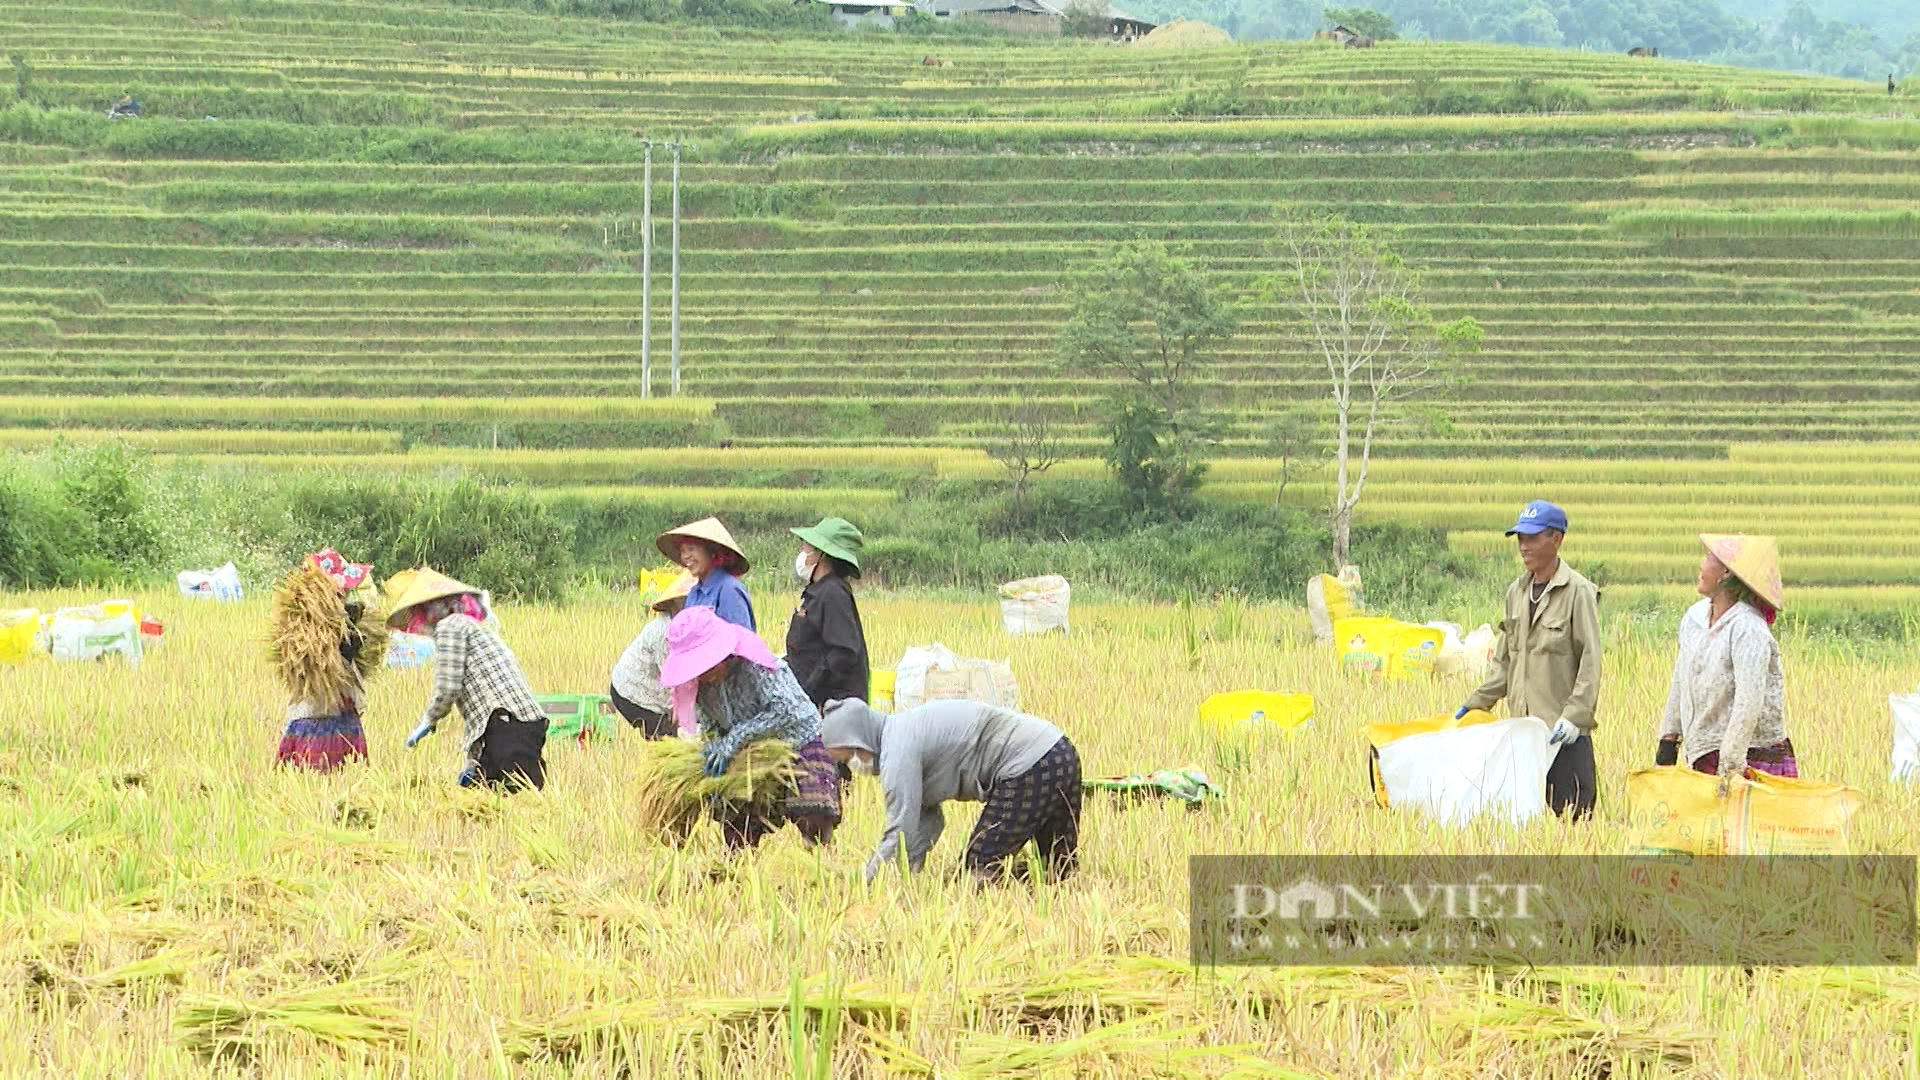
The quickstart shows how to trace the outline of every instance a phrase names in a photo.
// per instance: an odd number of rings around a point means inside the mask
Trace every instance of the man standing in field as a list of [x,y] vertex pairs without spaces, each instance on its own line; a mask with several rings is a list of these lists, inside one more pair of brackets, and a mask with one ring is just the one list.
[[1488,710],[1504,698],[1511,716],[1532,716],[1552,723],[1549,744],[1561,747],[1546,778],[1546,800],[1557,815],[1572,809],[1576,821],[1592,814],[1596,796],[1595,765],[1592,741],[1601,671],[1601,650],[1597,587],[1559,559],[1568,522],[1564,511],[1549,502],[1535,501],[1525,508],[1507,535],[1516,538],[1525,573],[1507,589],[1502,628],[1491,675],[1459,711]]

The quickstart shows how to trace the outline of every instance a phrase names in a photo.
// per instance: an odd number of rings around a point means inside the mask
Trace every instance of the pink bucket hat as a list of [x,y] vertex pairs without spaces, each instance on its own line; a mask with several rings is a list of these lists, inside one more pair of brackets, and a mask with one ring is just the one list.
[[754,632],[721,619],[711,607],[700,606],[685,609],[670,621],[667,631],[668,655],[661,667],[660,685],[672,691],[675,716],[681,731],[690,732],[695,727],[694,710],[697,679],[730,657],[736,656],[770,670],[777,669],[779,662],[764,641]]

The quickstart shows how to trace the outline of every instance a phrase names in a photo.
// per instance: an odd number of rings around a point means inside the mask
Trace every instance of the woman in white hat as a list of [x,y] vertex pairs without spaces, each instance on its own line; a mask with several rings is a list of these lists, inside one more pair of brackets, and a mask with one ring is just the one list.
[[660,684],[661,669],[668,652],[667,629],[672,617],[682,610],[695,581],[691,574],[683,573],[651,599],[649,606],[655,614],[626,649],[612,671],[610,691],[611,703],[627,722],[650,739],[668,738],[676,733],[669,691]]
[[458,778],[462,786],[486,785],[509,791],[544,787],[544,748],[548,722],[510,648],[484,624],[487,617],[479,592],[431,569],[414,570],[399,594],[388,622],[391,628],[415,635],[431,634],[434,642],[434,690],[421,722],[407,743],[410,748],[435,729],[439,721],[456,706],[462,715],[467,765]]
[[1798,775],[1796,755],[1784,725],[1784,680],[1779,649],[1770,629],[1784,598],[1777,545],[1772,537],[1704,534],[1700,538],[1707,550],[1698,572],[1697,589],[1703,599],[1690,608],[1680,626],[1678,655],[1663,719],[1657,765],[1676,765],[1683,756],[1692,769],[1719,776],[1722,795],[1748,767],[1787,778]]
[[710,517],[661,534],[656,546],[667,558],[679,564],[695,578],[696,582],[686,599],[686,607],[710,607],[725,621],[757,632],[757,622],[747,590],[739,579],[750,571],[750,563],[740,546],[717,518]]

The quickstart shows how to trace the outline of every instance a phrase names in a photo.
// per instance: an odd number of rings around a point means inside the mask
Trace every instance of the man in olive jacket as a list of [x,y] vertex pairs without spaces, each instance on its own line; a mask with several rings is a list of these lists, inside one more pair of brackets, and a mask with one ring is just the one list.
[[1565,512],[1549,502],[1537,501],[1526,506],[1507,536],[1516,537],[1525,572],[1506,592],[1502,630],[1489,677],[1460,710],[1489,709],[1504,698],[1511,716],[1532,716],[1553,725],[1549,743],[1561,747],[1546,777],[1547,801],[1555,814],[1565,814],[1570,807],[1576,820],[1590,816],[1595,802],[1595,763],[1592,741],[1601,671],[1601,646],[1597,587],[1559,559],[1567,525]]

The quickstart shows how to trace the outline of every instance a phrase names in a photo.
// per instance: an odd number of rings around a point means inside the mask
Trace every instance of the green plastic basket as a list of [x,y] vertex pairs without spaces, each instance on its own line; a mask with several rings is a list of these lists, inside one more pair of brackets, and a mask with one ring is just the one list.
[[620,718],[607,695],[585,694],[566,694],[562,695],[543,695],[536,698],[549,720],[548,740],[572,738],[584,743],[591,741],[610,741],[617,735]]

